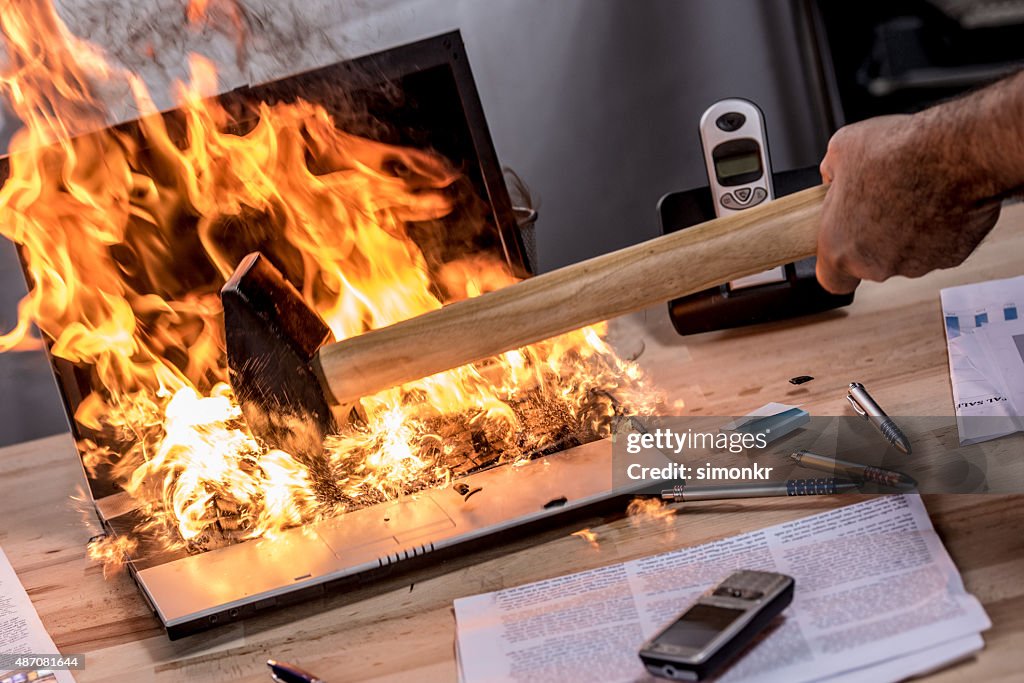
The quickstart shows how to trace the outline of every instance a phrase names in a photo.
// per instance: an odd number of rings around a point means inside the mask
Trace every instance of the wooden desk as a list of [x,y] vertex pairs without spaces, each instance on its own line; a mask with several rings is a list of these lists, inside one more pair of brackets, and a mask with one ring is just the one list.
[[[562,528],[465,558],[393,582],[307,603],[174,643],[168,641],[129,577],[123,574],[104,579],[101,568],[84,558],[91,514],[81,491],[80,469],[67,434],[0,450],[0,541],[59,648],[66,653],[87,653],[87,668],[76,675],[79,681],[144,680],[269,680],[264,662],[269,657],[298,662],[334,683],[361,680],[455,680],[453,600],[458,597],[542,579],[706,541],[786,521],[850,502],[848,498],[797,500],[784,499],[688,505],[668,534],[662,525],[635,528],[625,519],[593,520],[599,550]],[[864,381],[894,414],[950,415],[952,404],[938,294],[940,287],[1024,273],[1024,206],[1010,207],[991,237],[964,267],[918,280],[863,286],[850,309],[789,323],[682,339],[673,334],[662,307],[616,323],[614,335],[643,334],[647,346],[641,360],[670,398],[684,398],[691,413],[740,415],[771,400],[800,402],[816,415],[846,414],[845,385],[853,379]],[[945,496],[925,497],[934,522],[968,587],[984,604],[994,624],[985,637],[988,646],[978,657],[935,675],[933,681],[1020,681],[1024,642],[1024,496]],[[807,374],[817,379],[798,388],[788,383],[789,377]]]

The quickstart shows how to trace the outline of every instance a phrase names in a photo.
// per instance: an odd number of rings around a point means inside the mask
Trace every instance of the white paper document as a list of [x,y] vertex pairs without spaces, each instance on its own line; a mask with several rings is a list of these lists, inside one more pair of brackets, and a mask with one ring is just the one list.
[[934,530],[919,495],[882,497],[732,538],[558,578],[455,601],[460,676],[468,683],[499,681],[653,681],[636,655],[641,644],[682,612],[696,598],[738,568],[781,572],[795,577],[795,597],[780,623],[727,669],[717,680],[724,682],[793,683],[823,679],[840,683],[897,681],[950,663],[982,648],[980,633],[991,625],[980,603],[965,591],[960,575]]
[[1024,423],[1019,416],[1024,415],[1024,396],[1015,401],[1009,392],[1017,385],[1008,381],[1007,370],[1024,372],[1024,348],[1013,345],[1012,340],[1024,322],[1024,276],[942,289],[941,296],[949,359],[951,381],[961,446],[978,443],[1023,430]]
[[[40,620],[30,599],[3,551],[0,548],[0,654],[24,654],[53,655],[58,654],[58,650]],[[15,674],[5,671],[0,666],[0,683],[18,683],[29,680],[41,683],[75,683],[72,675],[67,671],[34,670],[34,676],[24,672]]]

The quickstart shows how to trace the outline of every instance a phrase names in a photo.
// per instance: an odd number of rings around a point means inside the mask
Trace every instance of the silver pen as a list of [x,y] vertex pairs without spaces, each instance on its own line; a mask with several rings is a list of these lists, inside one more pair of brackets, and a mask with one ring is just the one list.
[[917,486],[917,482],[910,476],[898,471],[856,463],[818,454],[805,450],[799,450],[790,455],[791,459],[802,466],[827,472],[855,481],[875,483],[890,488],[906,491],[914,490]]
[[661,498],[669,502],[685,502],[750,498],[818,495],[829,495],[859,491],[859,486],[851,481],[829,477],[825,478],[788,480],[783,482],[743,483],[719,485],[705,485],[701,486],[679,485],[662,491]]
[[870,395],[862,384],[855,382],[850,384],[847,399],[856,413],[873,424],[890,444],[908,456],[911,452],[911,444],[907,437],[896,424],[881,408]]

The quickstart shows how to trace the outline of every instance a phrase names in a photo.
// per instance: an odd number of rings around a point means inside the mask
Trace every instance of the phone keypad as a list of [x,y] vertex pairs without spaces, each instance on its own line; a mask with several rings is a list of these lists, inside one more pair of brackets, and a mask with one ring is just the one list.
[[767,197],[767,191],[761,187],[754,188],[742,188],[729,192],[724,193],[720,198],[720,202],[723,207],[729,210],[737,211],[753,207],[763,202]]

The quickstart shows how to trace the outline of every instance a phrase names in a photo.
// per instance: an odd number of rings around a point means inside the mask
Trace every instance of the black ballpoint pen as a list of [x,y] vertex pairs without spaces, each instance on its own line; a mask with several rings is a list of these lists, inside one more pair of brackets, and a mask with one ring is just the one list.
[[898,426],[881,408],[870,395],[862,384],[855,382],[850,384],[847,399],[856,413],[873,424],[887,441],[893,446],[908,456],[911,452],[910,441]]
[[324,683],[326,682],[310,673],[290,664],[270,659],[267,661],[267,665],[270,669],[272,679],[278,683]]

